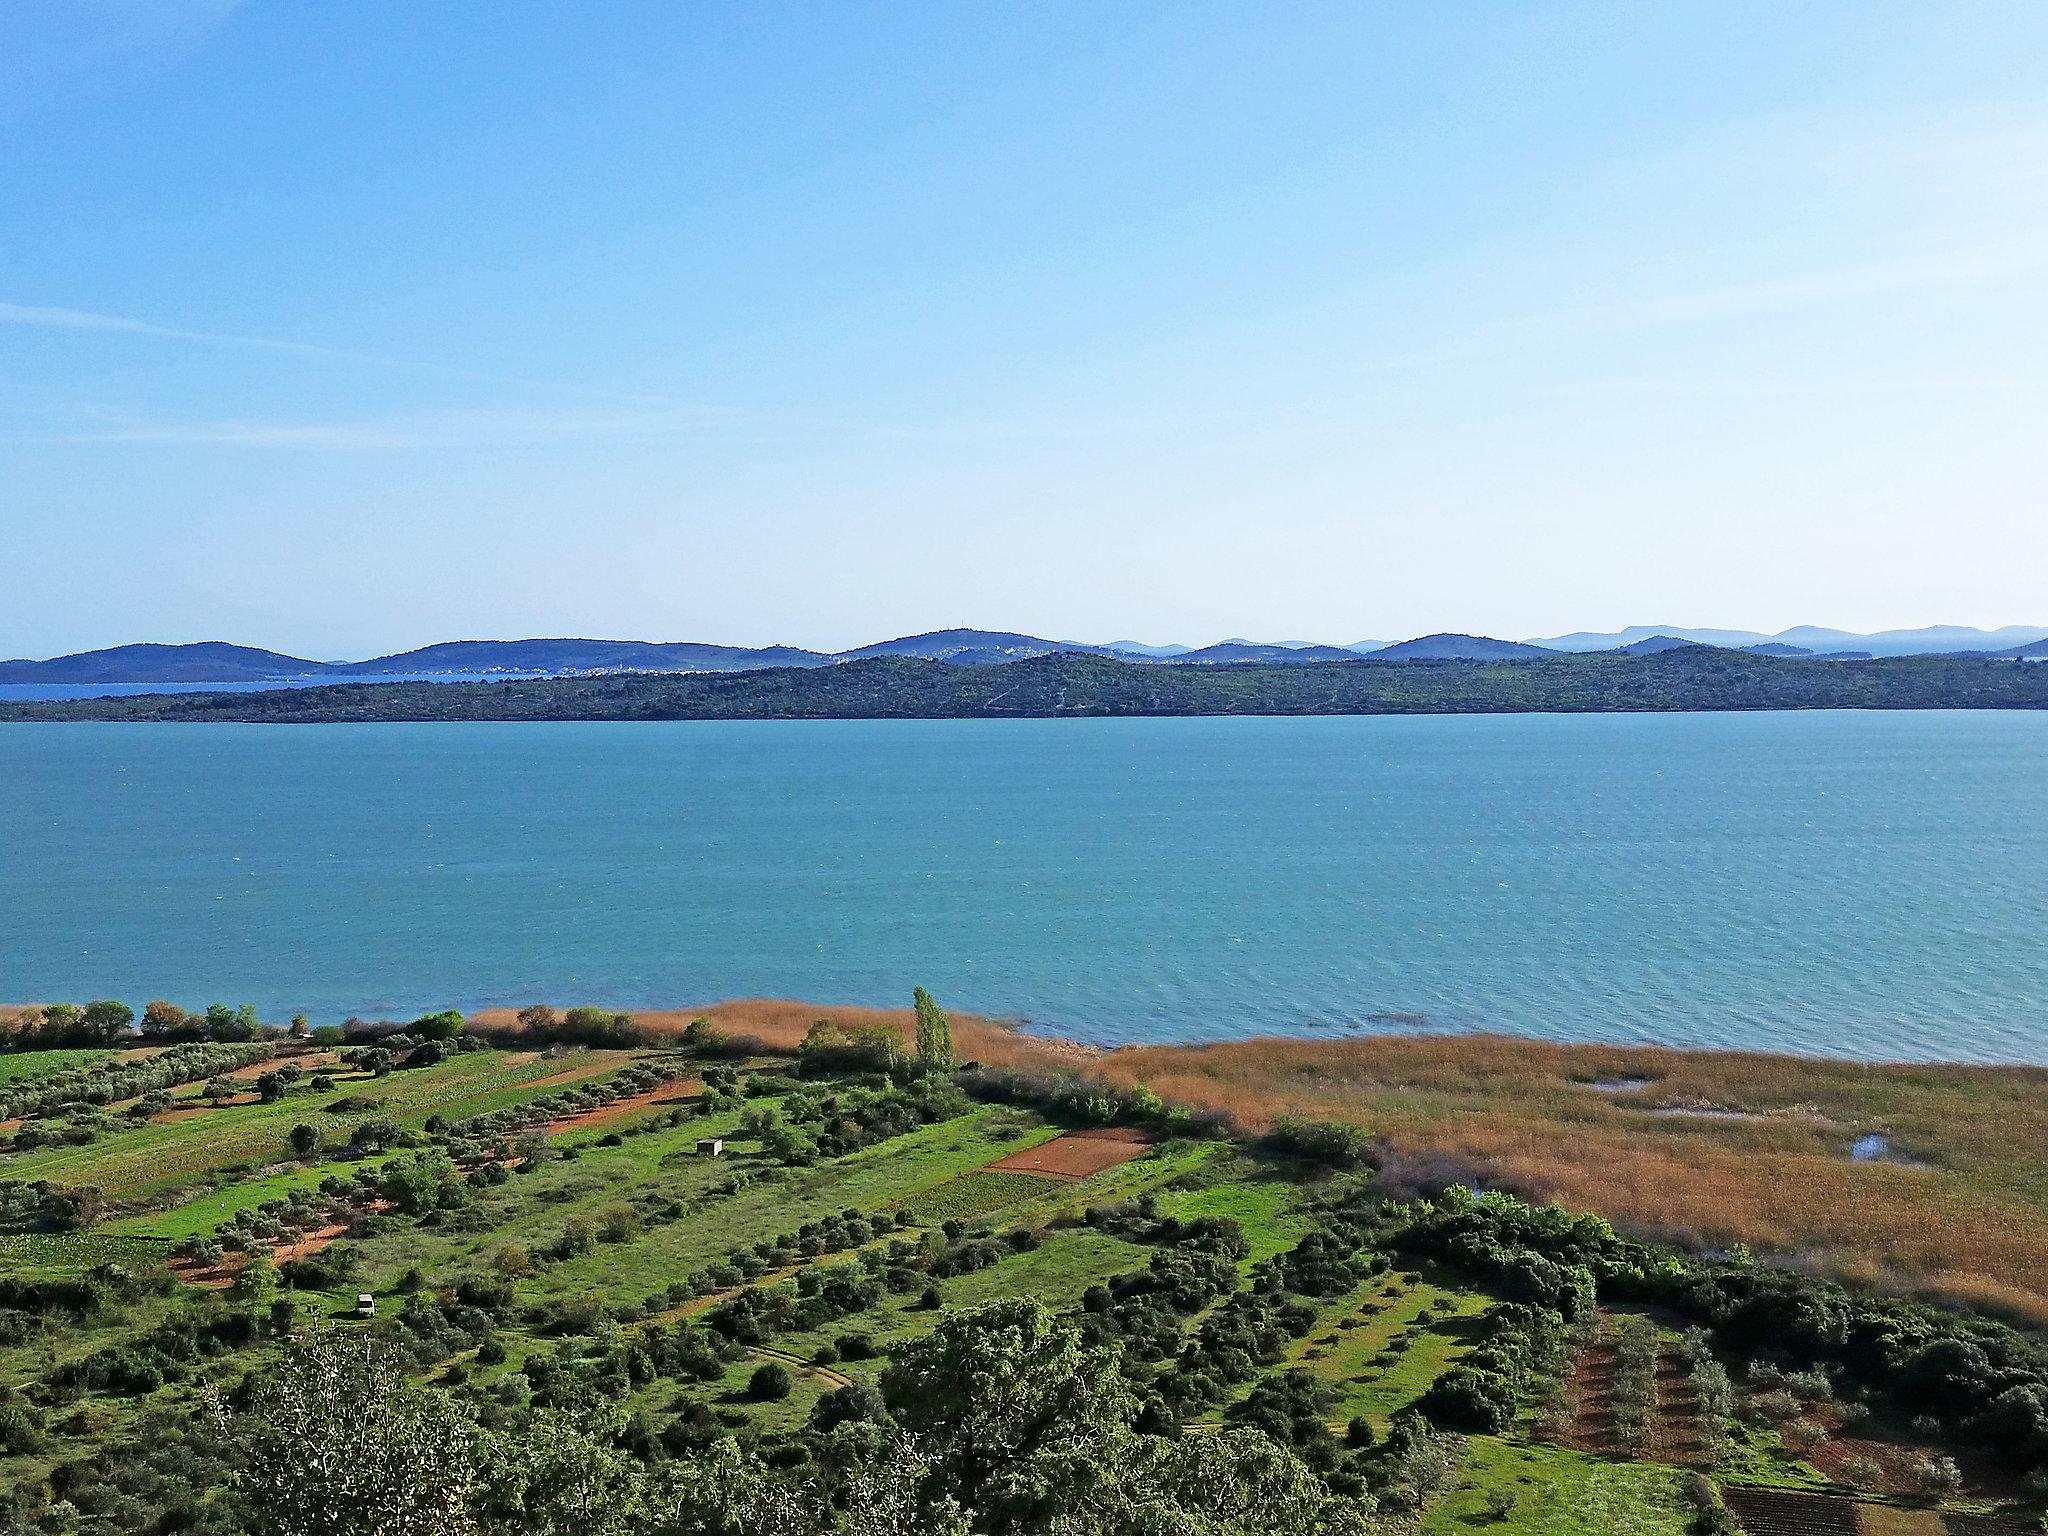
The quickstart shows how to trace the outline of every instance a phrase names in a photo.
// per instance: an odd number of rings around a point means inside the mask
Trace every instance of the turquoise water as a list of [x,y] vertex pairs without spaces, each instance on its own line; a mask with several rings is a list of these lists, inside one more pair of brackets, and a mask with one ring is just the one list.
[[1206,1039],[1270,1032],[1485,1028],[1551,1037],[2048,1063],[2048,714],[1803,714],[1072,721],[344,726],[14,725],[0,731],[0,996],[252,1001],[268,1016],[406,1015],[431,1006],[589,1000],[627,1008],[756,994],[898,1004],[921,982],[951,1004],[1098,1041]]

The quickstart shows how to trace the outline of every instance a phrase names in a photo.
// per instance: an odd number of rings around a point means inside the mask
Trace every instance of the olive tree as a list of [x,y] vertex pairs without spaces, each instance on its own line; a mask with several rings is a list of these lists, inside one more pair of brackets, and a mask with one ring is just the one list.
[[480,1462],[478,1431],[447,1396],[411,1384],[390,1347],[364,1334],[328,1328],[293,1341],[276,1370],[254,1391],[235,1428],[250,1454],[238,1480],[257,1528],[274,1536],[469,1536],[476,1528],[471,1508]]

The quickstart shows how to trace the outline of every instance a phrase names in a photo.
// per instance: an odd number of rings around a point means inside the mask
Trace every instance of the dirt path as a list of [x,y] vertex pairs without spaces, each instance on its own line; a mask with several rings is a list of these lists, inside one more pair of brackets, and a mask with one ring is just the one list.
[[853,1385],[852,1379],[838,1372],[806,1360],[794,1354],[761,1346],[748,1346],[748,1352],[752,1355],[798,1369],[819,1379],[834,1387],[844,1387]]

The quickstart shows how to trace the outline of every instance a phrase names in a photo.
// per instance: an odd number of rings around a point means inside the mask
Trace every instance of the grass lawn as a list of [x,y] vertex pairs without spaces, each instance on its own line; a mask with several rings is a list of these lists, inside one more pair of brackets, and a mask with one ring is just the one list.
[[[1492,1298],[1434,1267],[1397,1270],[1375,1277],[1325,1309],[1310,1335],[1291,1344],[1285,1363],[1305,1369],[1329,1383],[1336,1393],[1331,1418],[1340,1422],[1363,1413],[1382,1429],[1395,1412],[1411,1403],[1472,1344],[1472,1322]],[[1397,1336],[1413,1331],[1416,1336],[1404,1349],[1396,1343]],[[1397,1353],[1390,1363],[1378,1364],[1375,1358],[1391,1350]],[[1357,1319],[1358,1327],[1341,1327],[1345,1319]],[[1448,1300],[1449,1310],[1437,1310],[1437,1302]]]
[[94,1048],[59,1048],[54,1049],[0,1053],[0,1090],[107,1060],[116,1053],[110,1049]]
[[0,1234],[0,1273],[24,1274],[35,1279],[50,1279],[83,1273],[102,1263],[118,1263],[133,1269],[161,1263],[169,1257],[168,1244],[96,1231],[85,1232]]
[[[1683,1496],[1683,1471],[1659,1463],[1604,1460],[1561,1448],[1476,1437],[1469,1442],[1458,1483],[1429,1502],[1418,1529],[1436,1536],[1491,1531],[1507,1536],[1681,1536],[1689,1527],[1690,1513]],[[1487,1511],[1488,1493],[1505,1488],[1517,1497],[1512,1513],[1497,1519]]]
[[1157,1197],[1160,1214],[1188,1221],[1203,1217],[1220,1217],[1236,1221],[1244,1231],[1251,1250],[1241,1267],[1245,1270],[1293,1246],[1312,1226],[1308,1217],[1298,1211],[1299,1193],[1294,1187],[1265,1175],[1239,1157],[1225,1155],[1208,1158],[1209,1167],[1202,1169],[1203,1182],[1196,1187],[1162,1190]]

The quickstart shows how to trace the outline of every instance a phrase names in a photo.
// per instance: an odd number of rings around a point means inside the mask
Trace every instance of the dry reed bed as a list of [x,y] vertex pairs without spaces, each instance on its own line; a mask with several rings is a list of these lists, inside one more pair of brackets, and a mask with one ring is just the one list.
[[[1252,1040],[1207,1046],[1132,1048],[1104,1055],[1093,1069],[1116,1083],[1144,1082],[1171,1101],[1226,1111],[1254,1130],[1284,1115],[1349,1120],[1369,1127],[1402,1152],[1465,1162],[1494,1183],[1605,1216],[1633,1232],[1791,1253],[1853,1280],[1950,1296],[2048,1323],[2048,1070],[1876,1065],[1755,1054],[1568,1045],[1483,1036],[1308,1041]],[[1848,1144],[1861,1132],[1881,1131],[1928,1169],[1849,1161]],[[1716,1104],[1747,1119],[1654,1114],[1657,1104]],[[1590,1084],[1644,1078],[1644,1087],[1605,1093]]]

